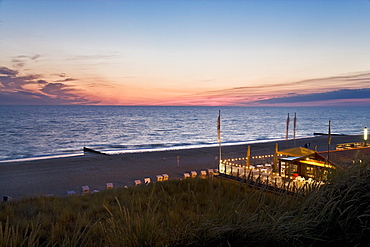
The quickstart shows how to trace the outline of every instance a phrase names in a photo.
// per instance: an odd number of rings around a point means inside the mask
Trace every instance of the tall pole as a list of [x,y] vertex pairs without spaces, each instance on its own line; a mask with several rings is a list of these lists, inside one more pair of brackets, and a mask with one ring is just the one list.
[[330,148],[331,138],[332,140],[331,135],[331,122],[329,119],[328,134],[328,156],[327,160],[329,164],[330,156]]
[[293,135],[294,143],[294,147],[296,147],[296,112],[294,115],[294,128]]
[[[273,168],[274,168],[273,170],[275,173],[278,168],[277,164],[278,162],[278,143],[276,143],[275,146],[274,159],[273,164]],[[280,170],[279,173],[280,175]]]
[[219,161],[218,168],[220,172],[221,156],[222,153],[221,148],[221,125],[220,110],[219,111],[217,126],[218,137],[219,149]]
[[289,112],[288,115],[286,125],[286,148],[288,148],[288,140],[289,126],[290,119],[289,118]]

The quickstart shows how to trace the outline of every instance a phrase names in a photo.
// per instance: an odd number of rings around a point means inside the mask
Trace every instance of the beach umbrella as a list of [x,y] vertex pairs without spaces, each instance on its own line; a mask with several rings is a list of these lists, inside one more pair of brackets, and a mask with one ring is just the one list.
[[277,168],[278,158],[278,143],[276,143],[275,147],[274,158],[273,162],[274,170],[278,169]]
[[328,130],[328,151],[327,160],[329,164],[330,156],[330,146],[332,138],[331,135],[331,122],[329,119]]
[[250,146],[248,146],[246,157],[246,165],[248,168],[249,169],[250,168],[250,164],[251,154]]

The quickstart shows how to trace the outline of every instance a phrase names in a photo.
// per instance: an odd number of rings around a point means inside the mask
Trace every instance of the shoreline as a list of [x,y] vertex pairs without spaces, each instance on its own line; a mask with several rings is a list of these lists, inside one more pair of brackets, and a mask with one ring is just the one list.
[[[82,156],[86,155],[83,148],[86,148],[109,155],[129,154],[140,153],[147,153],[169,151],[175,151],[191,149],[198,149],[219,147],[219,143],[210,143],[208,144],[195,144],[183,145],[167,147],[158,148],[128,149],[119,149],[115,150],[107,149],[109,150],[99,149],[95,149],[87,147],[83,147],[81,150],[77,150],[73,152],[69,153],[48,154],[21,158],[8,159],[0,160],[0,168],[2,163],[11,163],[33,161],[51,159],[63,158],[72,157]],[[228,142],[222,143],[222,147],[233,146],[248,145],[252,145],[260,143],[264,143],[285,141],[285,138],[278,138],[274,139],[266,139],[254,140],[239,142]],[[297,140],[311,138],[315,137],[316,135],[308,136],[295,139]]]
[[[183,172],[198,171],[217,168],[219,147],[201,147],[203,148],[182,149],[151,152],[128,153],[109,155],[82,155],[78,156],[15,162],[2,162],[0,166],[1,170],[0,177],[0,196],[6,195],[16,199],[35,197],[49,195],[66,196],[68,191],[75,191],[76,195],[81,194],[81,186],[89,186],[90,190],[105,190],[106,183],[113,183],[114,188],[134,185],[134,180],[138,179],[142,181],[148,177],[154,182],[158,174],[168,174],[170,179],[179,179],[183,177]],[[230,145],[222,147],[222,159],[244,157],[248,146],[251,146],[251,156],[258,155],[273,154],[275,149],[275,143],[279,143],[279,150],[294,147],[293,140],[282,140],[278,141],[262,142],[252,144]],[[317,146],[317,151],[326,151],[328,147],[328,136],[316,136],[306,138],[296,139],[296,147],[310,143],[310,150]],[[347,136],[332,136],[330,149],[334,151],[336,143],[361,142],[363,137],[359,135],[349,135]]]

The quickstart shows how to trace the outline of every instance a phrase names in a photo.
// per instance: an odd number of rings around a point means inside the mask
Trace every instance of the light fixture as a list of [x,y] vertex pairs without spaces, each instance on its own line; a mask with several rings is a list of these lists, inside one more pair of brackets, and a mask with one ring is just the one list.
[[368,133],[367,131],[367,127],[365,127],[364,130],[364,143],[366,147],[367,143],[366,145]]

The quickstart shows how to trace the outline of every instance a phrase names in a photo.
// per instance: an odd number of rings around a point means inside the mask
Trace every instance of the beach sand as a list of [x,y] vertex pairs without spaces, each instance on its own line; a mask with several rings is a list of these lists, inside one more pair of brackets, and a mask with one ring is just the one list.
[[[156,175],[165,173],[169,175],[169,179],[181,179],[185,172],[206,170],[210,168],[217,168],[217,158],[219,151],[218,147],[153,152],[108,155],[98,155],[92,154],[73,157],[16,162],[0,163],[0,196],[6,195],[16,199],[47,195],[67,195],[67,191],[73,191],[81,195],[81,186],[90,186],[90,191],[97,190],[104,190],[107,183],[113,183],[115,188],[127,186],[134,186],[134,180],[139,179],[143,182],[144,178],[149,177],[152,181],[156,181]],[[279,143],[279,150],[295,147],[292,139],[287,142],[283,141],[249,144],[251,148],[251,156],[273,154],[275,149],[275,143]],[[317,151],[326,151],[328,147],[328,136],[316,136],[315,137],[296,140],[296,146],[303,146],[309,142],[311,150],[317,145]],[[248,144],[244,145],[222,146],[222,159],[241,157],[245,157]],[[332,136],[331,149],[335,149],[335,145],[339,143],[358,142],[363,141],[362,136]],[[176,161],[179,155],[179,163]]]

